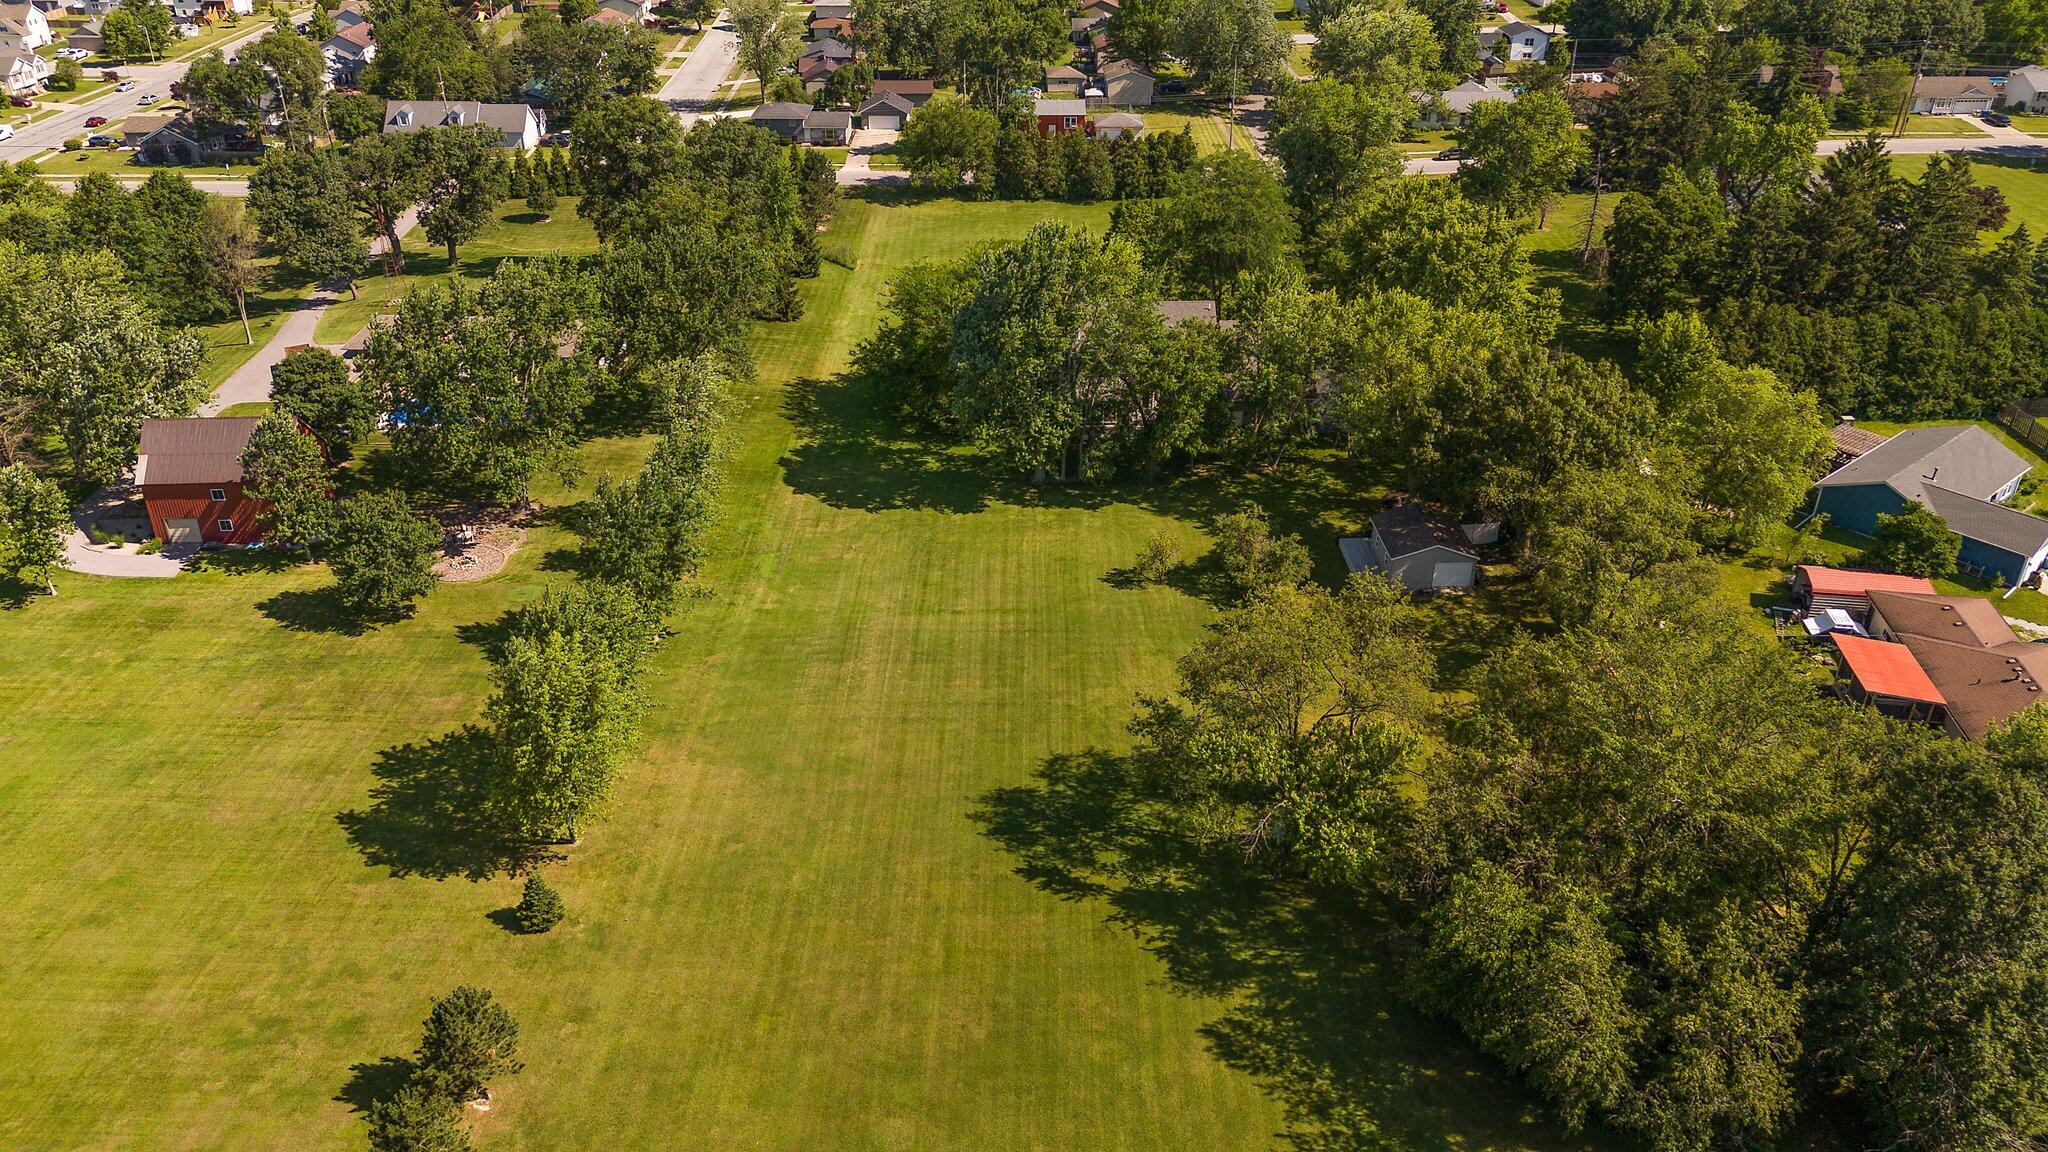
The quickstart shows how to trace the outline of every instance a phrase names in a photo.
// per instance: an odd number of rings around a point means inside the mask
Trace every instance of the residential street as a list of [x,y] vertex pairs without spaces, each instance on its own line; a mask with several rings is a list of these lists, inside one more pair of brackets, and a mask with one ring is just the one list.
[[[118,125],[122,118],[145,110],[140,103],[144,96],[169,97],[171,85],[181,79],[189,67],[189,61],[171,61],[155,64],[118,66],[122,78],[136,80],[136,87],[128,92],[107,91],[95,98],[68,107],[51,116],[18,129],[15,137],[0,143],[0,161],[19,162],[61,148],[66,140],[93,132],[84,125],[91,116],[106,116],[110,124]],[[229,55],[273,29],[270,20],[256,21],[248,34],[215,46]]]
[[722,9],[679,68],[663,82],[655,96],[671,107],[686,128],[711,111],[718,102],[726,78],[736,60],[737,36],[728,25],[723,24],[726,14]]

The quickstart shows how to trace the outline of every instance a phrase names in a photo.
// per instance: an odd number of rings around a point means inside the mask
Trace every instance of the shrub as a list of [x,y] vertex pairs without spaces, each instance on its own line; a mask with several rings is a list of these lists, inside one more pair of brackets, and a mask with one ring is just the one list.
[[1249,505],[1241,511],[1219,517],[1214,530],[1216,553],[1226,576],[1242,596],[1282,584],[1300,584],[1310,576],[1311,564],[1306,548],[1297,537],[1275,538],[1264,512]]
[[514,920],[520,932],[530,934],[544,933],[559,923],[565,916],[565,907],[559,894],[538,875],[532,875],[526,880],[520,902],[513,911]]
[[1908,575],[1930,578],[1954,576],[1961,537],[1949,528],[1944,520],[1926,507],[1914,503],[1896,515],[1879,515],[1874,536],[1878,544],[1866,553],[1865,559],[1879,568]]
[[75,137],[66,140],[62,146],[63,150],[69,152],[82,150],[85,145],[85,139],[82,137]]
[[1134,564],[1134,569],[1141,579],[1151,583],[1163,583],[1174,564],[1175,558],[1171,544],[1162,536],[1154,536],[1142,546]]
[[146,555],[153,555],[161,552],[165,543],[160,539],[152,537],[142,542],[139,548],[140,553]]
[[369,1145],[376,1152],[466,1152],[471,1146],[459,1122],[460,1105],[449,1098],[430,1077],[419,1077],[399,1090],[388,1099],[376,1102],[369,1110]]
[[86,534],[92,543],[98,545],[117,545],[125,543],[125,538],[121,533],[107,529],[98,522],[93,522],[86,528]]
[[535,184],[524,198],[525,207],[545,218],[557,208],[558,198],[553,188],[545,184]]

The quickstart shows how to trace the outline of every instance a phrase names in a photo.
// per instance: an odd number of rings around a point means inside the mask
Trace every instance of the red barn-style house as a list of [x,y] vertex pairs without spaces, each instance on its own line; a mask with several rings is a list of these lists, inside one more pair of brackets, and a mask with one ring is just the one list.
[[259,542],[266,505],[243,491],[241,458],[259,421],[255,418],[146,419],[142,424],[135,478],[155,537],[171,547],[197,547],[205,544],[246,545]]

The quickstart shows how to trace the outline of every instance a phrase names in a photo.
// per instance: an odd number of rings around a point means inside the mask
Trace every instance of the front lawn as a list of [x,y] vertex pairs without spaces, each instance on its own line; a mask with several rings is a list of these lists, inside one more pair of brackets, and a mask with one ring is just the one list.
[[[1441,1024],[1417,1018],[1361,956],[1329,963],[1329,946],[1371,950],[1372,922],[1330,923],[1327,908],[1252,886],[1218,905],[1211,891],[1046,890],[986,828],[990,812],[1007,813],[1006,843],[1032,831],[1024,786],[1051,755],[1124,745],[1133,692],[1159,692],[1214,609],[1186,592],[1113,578],[1155,534],[1195,557],[1211,517],[1256,499],[1332,568],[1334,524],[1357,520],[1364,483],[1327,458],[1147,485],[1033,489],[970,453],[922,438],[837,374],[855,342],[875,328],[888,272],[912,261],[956,256],[1048,217],[1104,228],[1109,207],[879,196],[843,204],[827,238],[852,256],[804,286],[805,318],[754,330],[760,381],[739,395],[723,520],[700,583],[656,657],[644,734],[607,819],[546,871],[570,917],[546,937],[511,936],[490,917],[516,900],[520,881],[480,864],[451,825],[464,808],[436,739],[478,716],[493,621],[562,580],[570,537],[550,515],[499,577],[435,590],[415,619],[357,636],[327,630],[319,570],[250,559],[163,581],[59,577],[62,594],[0,615],[0,822],[9,860],[0,909],[0,1145],[12,1149],[360,1149],[360,1107],[414,1044],[428,997],[465,982],[490,987],[520,1020],[524,1073],[495,1082],[491,1112],[474,1115],[482,1148],[962,1149],[1253,1150],[1336,1146],[1340,1128],[1389,1148],[1586,1149],[1613,1146],[1604,1133],[1564,1134],[1520,1087]],[[592,475],[634,468],[644,439],[593,442],[581,456]],[[588,491],[537,490],[551,508]]]
[[[1180,97],[1161,100],[1141,112],[1148,134],[1160,134],[1185,130],[1191,132],[1199,155],[1225,150],[1226,139],[1224,118],[1228,111],[1226,102],[1197,97]],[[1236,132],[1238,146],[1245,146],[1246,141],[1241,125]]]

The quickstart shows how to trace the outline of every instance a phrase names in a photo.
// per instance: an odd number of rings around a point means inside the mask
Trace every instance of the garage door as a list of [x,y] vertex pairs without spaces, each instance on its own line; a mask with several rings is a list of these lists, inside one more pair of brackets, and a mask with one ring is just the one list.
[[1441,562],[1434,565],[1432,577],[1432,586],[1436,588],[1461,588],[1473,586],[1474,581],[1474,564],[1470,562]]
[[165,521],[165,528],[168,538],[165,543],[172,546],[186,546],[197,547],[202,544],[200,525],[198,519],[170,519]]
[[883,131],[900,131],[902,124],[902,117],[897,114],[873,114],[866,118],[866,128]]

